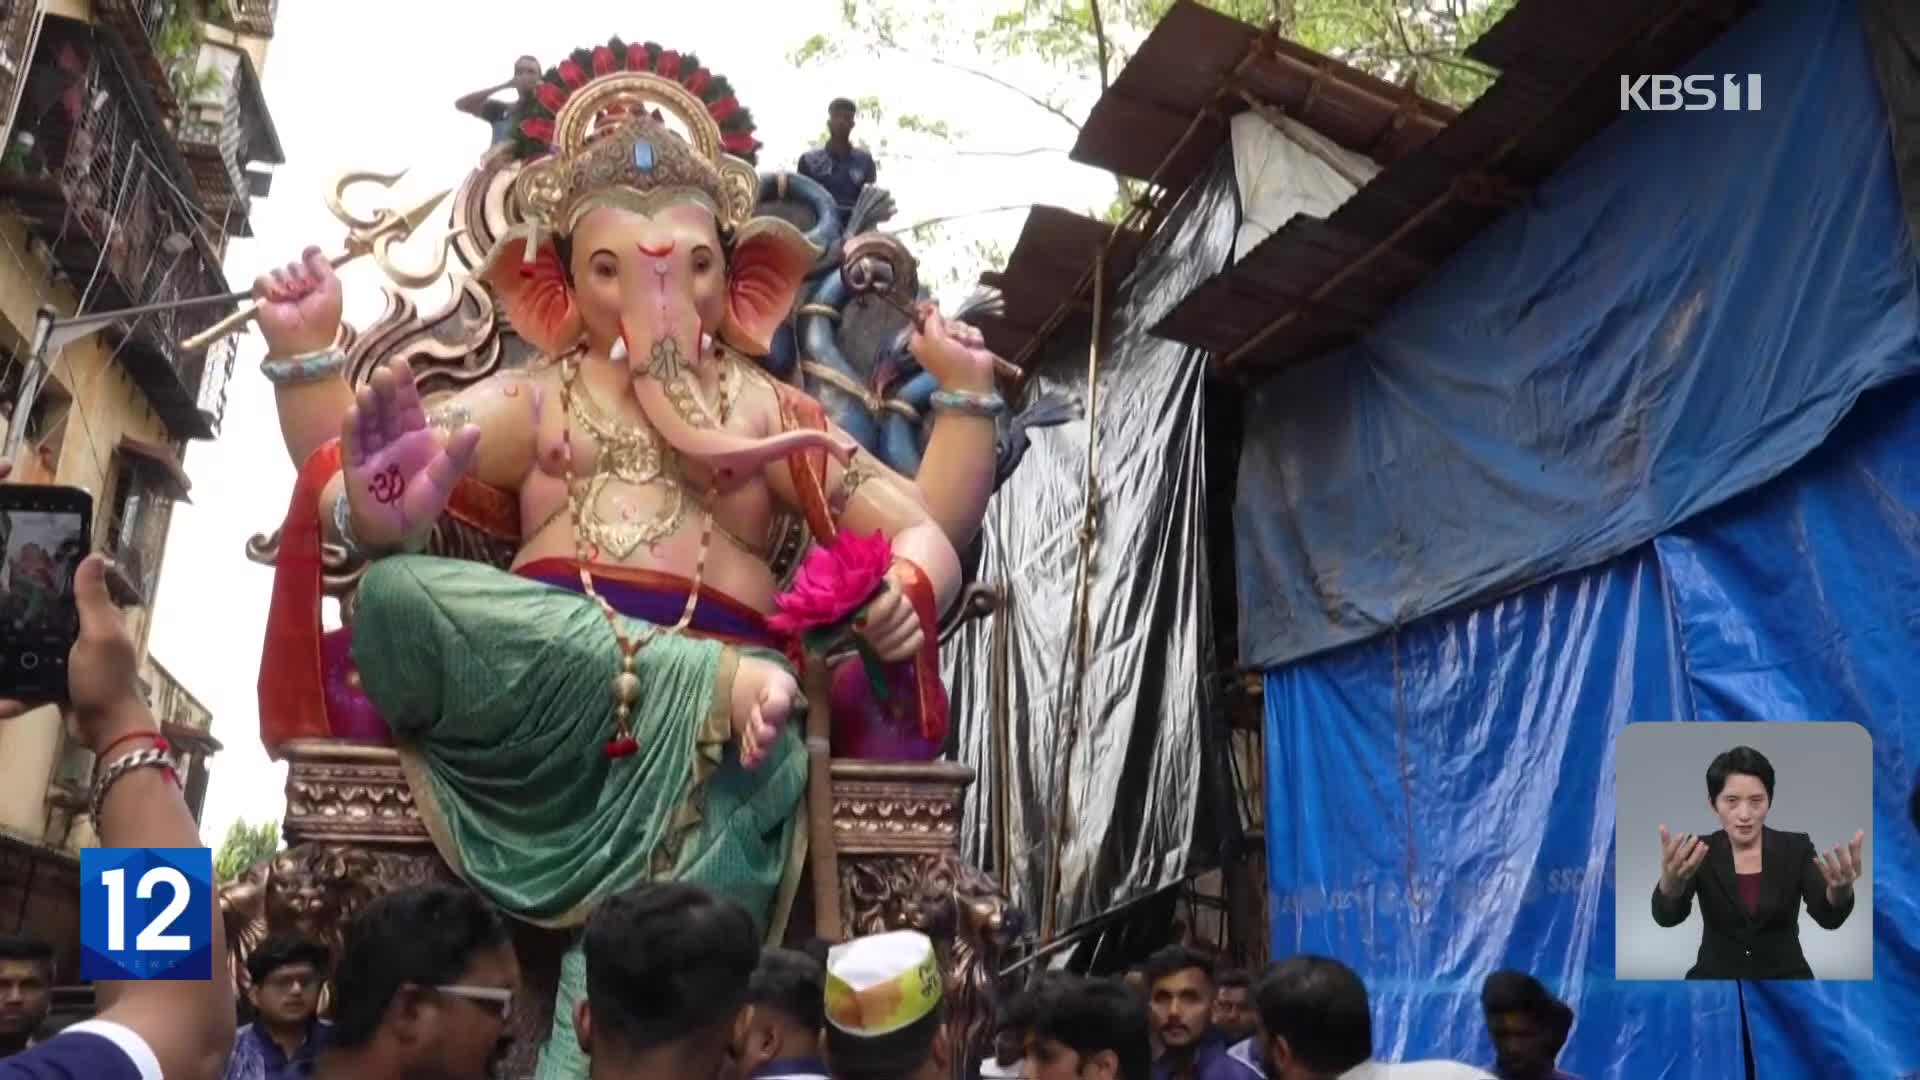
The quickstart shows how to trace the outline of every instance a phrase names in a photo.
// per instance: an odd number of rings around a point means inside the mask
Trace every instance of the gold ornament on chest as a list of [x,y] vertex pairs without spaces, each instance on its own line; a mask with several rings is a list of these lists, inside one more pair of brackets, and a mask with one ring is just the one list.
[[[562,360],[563,396],[569,439],[585,435],[595,457],[588,476],[570,482],[570,498],[578,502],[575,513],[577,534],[605,557],[624,562],[642,547],[656,545],[677,533],[686,523],[693,500],[677,455],[645,423],[632,423],[607,414],[592,397],[590,389],[578,383],[578,358]],[[723,358],[719,374],[720,399],[716,417],[723,425],[733,410],[742,382],[736,363]],[[632,495],[621,495],[624,488],[651,489],[659,493],[659,504],[648,511],[635,507]]]

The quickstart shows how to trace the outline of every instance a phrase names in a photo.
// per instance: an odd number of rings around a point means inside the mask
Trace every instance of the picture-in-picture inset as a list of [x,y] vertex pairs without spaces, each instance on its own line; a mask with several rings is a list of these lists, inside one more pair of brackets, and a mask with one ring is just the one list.
[[1762,722],[1758,723],[1632,723],[1623,728],[1616,751],[1616,977],[1622,979],[1872,979],[1872,756],[1870,735],[1859,724],[1836,722]]

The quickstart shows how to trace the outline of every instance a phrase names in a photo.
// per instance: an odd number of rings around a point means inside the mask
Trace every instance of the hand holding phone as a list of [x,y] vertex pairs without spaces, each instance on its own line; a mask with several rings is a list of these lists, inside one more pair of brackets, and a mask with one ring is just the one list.
[[74,576],[90,549],[89,526],[93,511],[92,497],[84,490],[68,487],[0,484],[0,699],[64,703],[69,699],[68,656],[80,635],[80,620],[74,597]]
[[[64,703],[75,734],[96,751],[131,729],[149,730],[154,725],[137,689],[137,652],[123,615],[113,603],[106,584],[109,562],[102,554],[87,555],[70,575],[65,597],[75,616],[76,633],[59,656],[62,684],[49,690],[44,675],[27,681],[0,676],[0,722],[42,705]],[[13,636],[11,625],[0,639],[0,654],[9,660],[4,671],[17,671],[22,666],[12,661],[28,647]],[[20,505],[38,498],[19,494],[23,487],[0,484],[0,506]],[[0,483],[9,475],[11,465],[0,461]],[[11,535],[0,552],[11,551]],[[91,513],[82,515],[82,533]],[[89,508],[91,499],[78,492]],[[49,648],[45,641],[34,648]]]

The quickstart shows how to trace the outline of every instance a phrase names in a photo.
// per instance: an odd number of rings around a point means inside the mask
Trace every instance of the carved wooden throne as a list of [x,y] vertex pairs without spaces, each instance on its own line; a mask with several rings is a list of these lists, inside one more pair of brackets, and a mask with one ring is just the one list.
[[[810,790],[810,876],[826,880],[803,883],[787,928],[789,941],[850,936],[908,927],[924,930],[936,941],[946,962],[956,1036],[970,1052],[956,1055],[956,1076],[989,1047],[999,955],[1016,930],[1015,919],[997,885],[963,859],[959,850],[961,798],[975,776],[968,766],[944,762],[889,762],[835,759],[823,771],[831,780]],[[255,866],[221,893],[237,990],[246,990],[245,956],[266,936],[293,931],[338,946],[344,925],[371,899],[388,890],[453,877],[433,847],[393,748],[376,740],[332,739],[289,743],[285,850]],[[493,374],[527,365],[533,352],[498,315],[488,289],[464,274],[454,274],[450,298],[424,314],[405,296],[388,289],[385,313],[363,332],[348,331],[349,378],[358,383],[386,360],[406,358],[428,400]],[[521,926],[515,929],[528,991],[514,1011],[518,1047],[508,1075],[529,1075],[536,1047],[545,1036],[566,933]],[[497,156],[482,164],[457,193],[452,225],[466,231],[453,250],[471,268],[503,227],[510,168]],[[514,547],[448,516],[436,527],[430,551],[508,566]],[[361,566],[352,565],[342,550],[324,551],[322,592],[340,602],[342,618],[350,623]],[[785,578],[811,541],[797,514],[779,528],[775,570]],[[992,590],[973,585],[941,631],[944,640],[967,619],[989,615],[995,605]],[[278,534],[249,542],[249,558],[271,566],[277,556]],[[810,684],[809,701],[827,702],[831,694]]]

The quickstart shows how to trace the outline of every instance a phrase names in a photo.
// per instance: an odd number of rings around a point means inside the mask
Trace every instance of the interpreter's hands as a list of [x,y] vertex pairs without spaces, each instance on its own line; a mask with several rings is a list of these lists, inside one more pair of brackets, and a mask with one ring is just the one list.
[[925,370],[933,375],[943,389],[981,393],[995,390],[995,356],[987,347],[983,336],[979,330],[963,322],[946,320],[935,304],[923,303],[917,309],[921,317],[920,325],[909,341],[910,352]]
[[1836,846],[1824,854],[1816,854],[1816,862],[1827,885],[1827,897],[1830,903],[1839,904],[1863,873],[1863,861],[1864,831],[1857,831],[1849,844]]
[[1707,843],[1690,833],[1671,835],[1664,823],[1658,828],[1662,852],[1662,870],[1659,889],[1670,898],[1678,898],[1683,892],[1687,881],[1691,879],[1703,863],[1709,851]]
[[343,299],[340,282],[320,247],[309,246],[299,260],[254,279],[253,295],[259,304],[258,322],[272,357],[290,357],[327,350],[334,344],[341,323]]
[[917,654],[924,640],[924,633],[918,616],[902,585],[899,568],[897,564],[887,572],[885,588],[854,621],[854,629],[884,662],[896,662],[908,659]]
[[[102,553],[90,554],[75,571],[73,587],[80,628],[68,659],[69,699],[67,709],[68,730],[96,753],[130,730],[150,730],[153,721],[142,704],[137,682],[137,653],[124,616],[111,599],[106,582],[109,562]],[[9,720],[48,703],[0,699],[0,720]],[[0,480],[5,478],[7,469],[0,465]]]
[[398,359],[376,370],[342,420],[343,470],[355,541],[372,548],[393,548],[427,533],[438,519],[460,480],[470,467],[482,432],[471,423],[449,436],[430,425],[419,397],[413,373],[404,359]]

